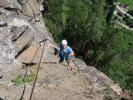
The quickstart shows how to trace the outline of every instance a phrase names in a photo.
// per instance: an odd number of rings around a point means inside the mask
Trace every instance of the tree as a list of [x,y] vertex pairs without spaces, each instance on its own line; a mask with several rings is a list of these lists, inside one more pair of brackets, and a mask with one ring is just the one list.
[[[133,49],[133,31],[130,31],[122,28],[115,23],[113,18],[113,14],[115,7],[114,2],[118,1],[116,0],[65,0],[43,0],[48,2],[48,10],[47,14],[44,15],[45,22],[51,32],[52,32],[56,42],[60,42],[62,38],[66,38],[69,42],[69,46],[70,45],[75,48],[73,49],[76,51],[82,56],[83,56],[85,61],[90,65],[92,65],[96,67],[100,70],[107,74],[109,76],[116,81],[119,82],[122,87],[128,89],[133,90],[133,81],[131,81],[133,76],[133,57],[132,53]],[[127,22],[129,23],[133,22],[128,20]]]

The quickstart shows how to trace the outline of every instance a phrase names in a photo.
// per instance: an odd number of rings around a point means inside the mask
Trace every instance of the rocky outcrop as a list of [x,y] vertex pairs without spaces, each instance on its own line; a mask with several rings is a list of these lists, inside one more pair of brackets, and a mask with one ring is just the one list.
[[[44,25],[43,24],[40,8],[41,5],[39,5],[41,1],[33,0],[0,0],[0,56],[0,77],[4,72],[4,70],[7,70],[7,66],[12,66],[12,64],[16,65],[20,63],[20,64],[24,62],[23,57],[21,57],[22,52],[27,58],[27,55],[25,55],[25,51],[32,46],[43,40],[47,37],[48,37],[46,29]],[[15,60],[18,58],[19,56],[19,60]]]

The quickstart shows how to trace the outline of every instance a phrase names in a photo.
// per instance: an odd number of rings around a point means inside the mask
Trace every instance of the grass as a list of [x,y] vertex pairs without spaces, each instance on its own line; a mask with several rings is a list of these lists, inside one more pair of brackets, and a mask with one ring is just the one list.
[[35,74],[32,73],[32,74],[25,77],[19,76],[18,76],[11,81],[16,85],[21,85],[32,82],[35,78]]

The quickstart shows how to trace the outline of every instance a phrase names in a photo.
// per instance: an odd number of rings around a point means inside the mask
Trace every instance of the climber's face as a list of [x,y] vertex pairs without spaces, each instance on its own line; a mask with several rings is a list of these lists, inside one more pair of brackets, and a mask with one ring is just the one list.
[[65,49],[67,46],[67,44],[64,44],[61,46]]

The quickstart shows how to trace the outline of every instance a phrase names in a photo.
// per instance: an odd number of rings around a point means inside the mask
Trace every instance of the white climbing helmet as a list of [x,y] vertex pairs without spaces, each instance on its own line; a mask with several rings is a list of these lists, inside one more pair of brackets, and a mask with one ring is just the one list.
[[67,45],[67,41],[66,40],[62,40],[61,44],[63,45]]

